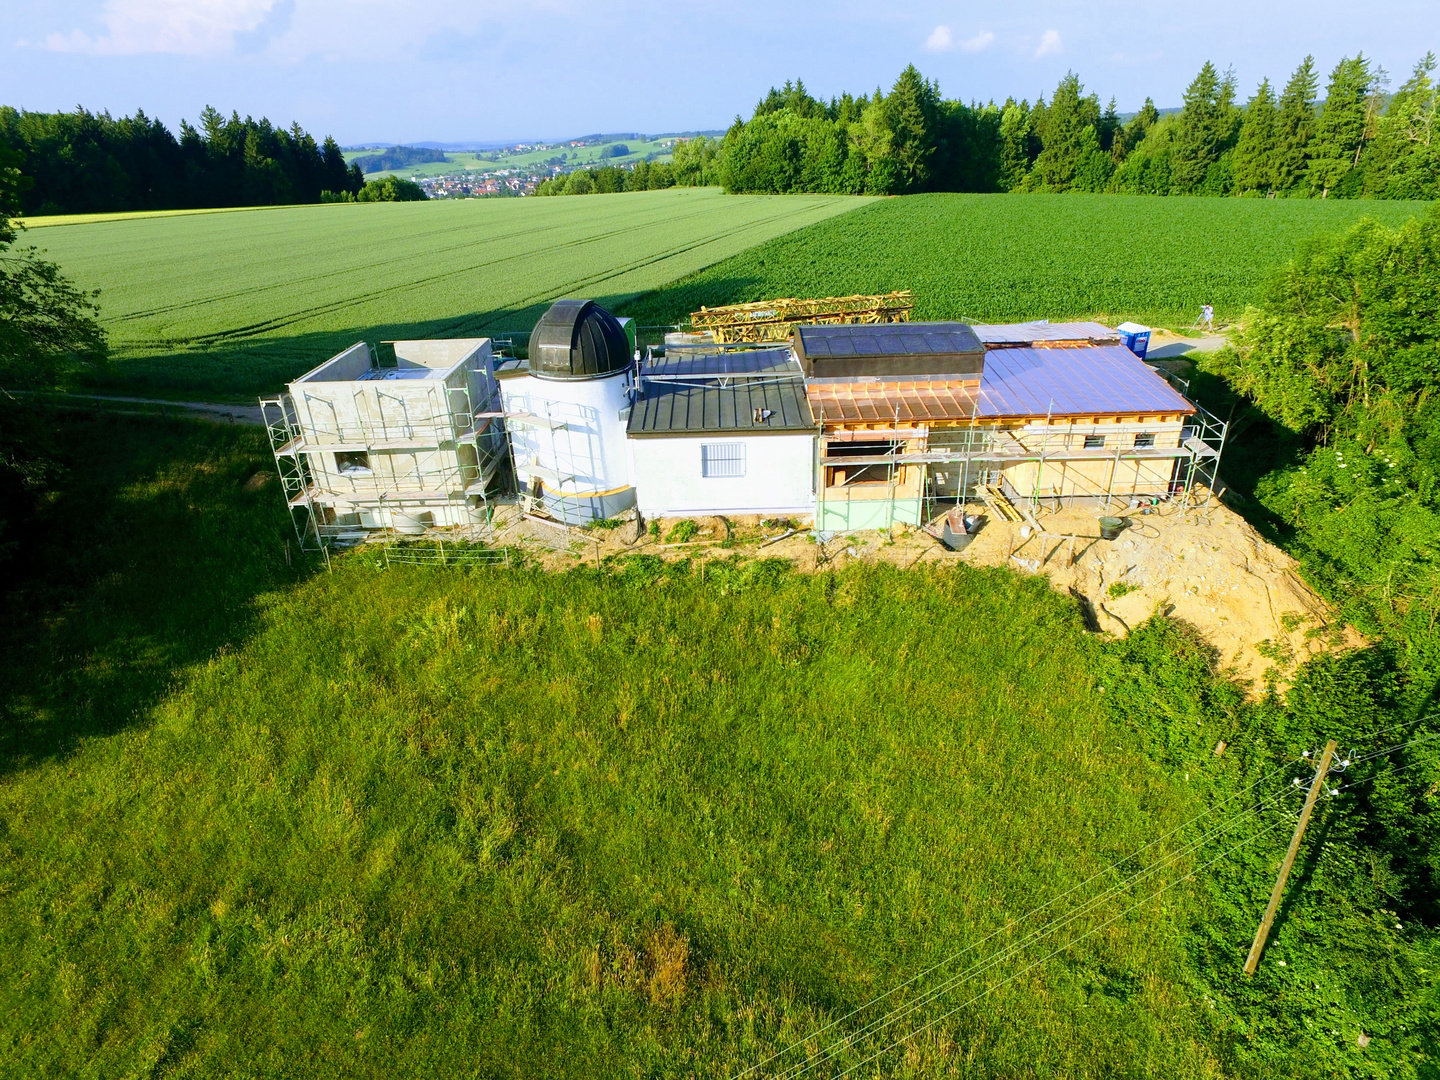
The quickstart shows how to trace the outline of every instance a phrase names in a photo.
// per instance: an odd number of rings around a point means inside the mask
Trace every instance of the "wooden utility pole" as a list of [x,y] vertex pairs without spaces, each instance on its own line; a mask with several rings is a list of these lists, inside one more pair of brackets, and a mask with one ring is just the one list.
[[1244,967],[1244,973],[1248,976],[1253,975],[1256,970],[1275,916],[1290,872],[1295,861],[1302,838],[1323,785],[1337,745],[1336,741],[1332,739],[1325,746],[1311,784],[1293,836],[1280,869],[1279,874]]

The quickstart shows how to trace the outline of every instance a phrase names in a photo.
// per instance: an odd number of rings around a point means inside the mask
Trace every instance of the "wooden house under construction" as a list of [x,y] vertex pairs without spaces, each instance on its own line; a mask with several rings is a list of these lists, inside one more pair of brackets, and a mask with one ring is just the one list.
[[886,327],[797,327],[793,347],[807,373],[807,397],[817,425],[816,527],[840,531],[924,523],[941,503],[981,500],[1045,504],[1171,496],[1191,487],[1197,477],[1213,481],[1225,428],[1122,345],[1105,342],[1105,327],[1074,323],[1049,338],[1029,323],[1015,328],[983,327],[987,343],[973,327],[954,322]]

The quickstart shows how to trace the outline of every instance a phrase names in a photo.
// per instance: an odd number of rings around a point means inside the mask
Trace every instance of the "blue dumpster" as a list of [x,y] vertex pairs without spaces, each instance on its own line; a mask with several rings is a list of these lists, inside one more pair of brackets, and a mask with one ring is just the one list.
[[1138,358],[1145,360],[1152,328],[1131,322],[1127,322],[1120,325],[1117,329],[1122,344],[1129,348]]

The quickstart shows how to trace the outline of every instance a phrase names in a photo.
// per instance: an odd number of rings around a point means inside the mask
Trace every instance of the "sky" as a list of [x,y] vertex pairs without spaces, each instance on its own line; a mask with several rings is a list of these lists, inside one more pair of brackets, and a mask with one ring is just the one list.
[[5,0],[0,26],[0,104],[47,112],[82,107],[128,115],[138,108],[176,128],[208,104],[335,136],[342,144],[559,138],[598,132],[662,132],[724,128],[775,85],[798,76],[817,97],[887,88],[910,62],[939,84],[944,97],[971,100],[1046,97],[1067,71],[1075,70],[1085,86],[1127,113],[1151,96],[1159,107],[1179,105],[1184,88],[1207,59],[1236,71],[1243,99],[1263,76],[1282,84],[1305,54],[1313,54],[1324,77],[1341,57],[1361,51],[1385,67],[1398,87],[1427,49],[1440,52],[1440,24],[1434,0],[1373,0],[1369,5],[1322,0],[1214,0],[1186,4],[1132,0],[1013,0],[1012,4],[829,2],[787,3],[782,0],[578,0],[413,2],[409,0]]

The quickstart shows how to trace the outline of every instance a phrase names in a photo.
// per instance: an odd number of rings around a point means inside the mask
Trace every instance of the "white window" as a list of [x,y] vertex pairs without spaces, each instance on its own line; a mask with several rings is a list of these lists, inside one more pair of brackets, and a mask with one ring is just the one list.
[[731,443],[710,443],[701,445],[702,478],[736,478],[745,476],[745,444],[737,442]]
[[1155,446],[1155,433],[1137,433],[1134,438],[1134,446],[1137,448],[1147,448]]
[[1084,436],[1083,449],[1100,449],[1105,448],[1106,442],[1106,436],[1102,434],[1089,434]]

